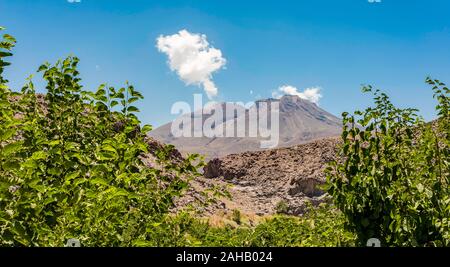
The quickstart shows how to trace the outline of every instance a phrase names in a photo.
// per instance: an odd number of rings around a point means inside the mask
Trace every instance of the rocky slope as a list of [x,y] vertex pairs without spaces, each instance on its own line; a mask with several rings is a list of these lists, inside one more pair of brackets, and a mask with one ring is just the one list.
[[204,193],[214,188],[222,190],[226,189],[231,196],[231,200],[222,196],[210,206],[200,208],[203,216],[210,218],[221,217],[232,217],[233,211],[238,210],[247,217],[255,219],[281,212],[292,215],[299,215],[303,213],[308,202],[316,205],[329,199],[318,187],[324,183],[326,179],[323,171],[328,162],[336,158],[337,148],[340,141],[338,137],[333,137],[291,147],[235,154],[211,160],[205,167],[203,177],[199,177],[192,181],[193,188],[183,197],[176,202],[181,208],[190,204],[202,202],[206,200]]
[[[336,156],[339,138],[328,138],[301,145],[264,151],[250,152],[230,155],[220,159],[212,159],[204,169],[204,176],[214,180],[225,181],[233,185],[230,189],[231,195],[238,196],[235,204],[248,211],[252,211],[259,215],[273,214],[279,211],[294,215],[301,214],[305,206],[305,200],[314,203],[318,203],[324,200],[324,193],[317,187],[323,184],[326,178],[323,171],[327,163],[333,160]],[[243,202],[239,203],[240,198]]]

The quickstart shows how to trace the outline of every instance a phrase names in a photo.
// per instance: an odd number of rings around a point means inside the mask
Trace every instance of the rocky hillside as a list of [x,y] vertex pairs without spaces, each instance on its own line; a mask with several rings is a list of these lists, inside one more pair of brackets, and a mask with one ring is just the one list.
[[240,203],[247,209],[254,210],[258,215],[271,214],[280,211],[292,214],[301,214],[306,200],[315,203],[320,202],[323,198],[323,192],[317,186],[325,183],[324,169],[327,163],[335,158],[337,150],[338,138],[329,138],[291,147],[270,150],[229,155],[223,158],[210,161],[204,170],[204,177],[226,181],[232,184],[231,190],[234,195],[244,195],[247,203]]
[[[323,171],[327,163],[333,160],[336,156],[339,139],[338,137],[318,140],[308,143],[286,148],[281,148],[263,151],[249,152],[234,154],[218,159],[211,160],[204,168],[204,177],[196,178],[195,185],[200,192],[203,187],[219,186],[227,189],[231,196],[231,200],[223,198],[213,207],[206,210],[209,214],[229,214],[236,209],[249,216],[262,216],[274,214],[280,212],[295,215],[302,214],[306,206],[306,202],[317,204],[327,200],[324,194],[318,187],[326,181]],[[192,191],[188,196],[192,198]]]

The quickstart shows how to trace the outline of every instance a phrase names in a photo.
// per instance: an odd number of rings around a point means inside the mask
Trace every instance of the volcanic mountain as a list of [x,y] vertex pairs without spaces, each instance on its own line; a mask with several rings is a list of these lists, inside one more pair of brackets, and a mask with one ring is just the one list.
[[[171,131],[172,123],[168,123],[150,132],[150,136],[164,143],[174,145],[182,154],[191,153],[196,153],[204,155],[208,159],[222,157],[227,155],[249,151],[253,151],[264,150],[261,147],[261,141],[269,139],[260,136],[256,137],[249,137],[249,119],[252,109],[256,109],[258,114],[259,121],[267,121],[270,130],[272,123],[270,112],[273,102],[278,102],[279,106],[279,139],[277,147],[287,147],[304,143],[314,140],[339,135],[342,127],[341,120],[335,116],[322,109],[315,104],[296,96],[286,95],[279,99],[269,99],[256,101],[255,104],[247,109],[243,106],[238,104],[220,103],[208,108],[207,112],[198,112],[182,115],[186,118],[192,118],[197,117],[203,123],[215,114],[212,110],[219,106],[223,109],[222,120],[223,125],[212,124],[211,129],[215,129],[220,126],[226,129],[231,126],[234,126],[235,137],[207,137],[198,133],[192,119],[182,125],[183,128],[191,130],[190,136],[202,136],[200,137],[175,137]],[[237,135],[237,125],[243,122],[245,126],[245,132],[244,137]],[[263,106],[269,107],[261,113],[260,111]],[[234,110],[233,112],[225,112],[230,108]],[[266,105],[261,105],[261,103],[266,103]]]

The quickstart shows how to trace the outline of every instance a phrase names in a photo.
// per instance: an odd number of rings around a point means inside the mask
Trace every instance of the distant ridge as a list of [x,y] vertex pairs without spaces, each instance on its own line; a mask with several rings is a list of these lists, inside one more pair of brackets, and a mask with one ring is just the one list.
[[[271,98],[254,102],[257,109],[259,102],[268,102],[279,101],[280,113],[279,121],[280,125],[280,137],[278,147],[286,147],[305,143],[313,140],[340,135],[342,127],[341,120],[335,116],[322,109],[315,104],[306,100],[302,99],[297,96],[286,95],[279,99],[275,99]],[[182,154],[191,153],[198,153],[204,155],[208,159],[249,151],[255,151],[262,150],[260,147],[260,141],[265,139],[253,137],[219,137],[215,138],[201,137],[183,137],[175,138],[171,133],[171,123],[168,123],[150,132],[149,135],[161,142],[174,145]],[[233,123],[248,118],[248,110],[239,105],[234,105],[233,108],[242,110],[244,115],[224,117],[225,124]],[[203,115],[203,121],[212,115]],[[189,116],[193,117],[193,113],[184,116]],[[223,103],[218,105],[226,106]]]

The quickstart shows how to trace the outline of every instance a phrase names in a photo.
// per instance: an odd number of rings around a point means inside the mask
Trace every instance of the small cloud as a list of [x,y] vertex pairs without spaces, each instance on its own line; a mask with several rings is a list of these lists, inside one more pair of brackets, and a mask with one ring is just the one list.
[[381,0],[368,0],[368,2],[372,4],[373,3],[380,3],[383,1]]
[[313,87],[307,88],[302,92],[298,91],[296,87],[288,85],[286,85],[279,87],[277,91],[272,92],[272,97],[275,98],[280,98],[284,95],[295,95],[303,99],[307,100],[316,104],[318,104],[320,99],[322,96],[320,92],[321,88],[319,87]]
[[75,3],[80,3],[83,1],[81,0],[67,0],[67,2],[72,4]]
[[250,95],[253,95],[253,90],[250,90],[249,94],[250,92]]
[[212,74],[225,66],[226,60],[222,55],[221,50],[211,47],[207,40],[206,34],[197,34],[191,33],[186,30],[182,30],[175,34],[166,36],[161,35],[157,39],[157,47],[160,52],[165,53],[168,57],[168,63],[172,71],[176,72],[181,80],[187,85],[195,85],[202,86],[206,93],[210,99],[218,94],[218,89],[212,79]]

